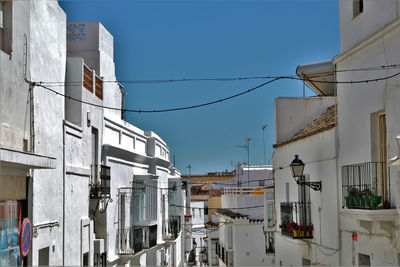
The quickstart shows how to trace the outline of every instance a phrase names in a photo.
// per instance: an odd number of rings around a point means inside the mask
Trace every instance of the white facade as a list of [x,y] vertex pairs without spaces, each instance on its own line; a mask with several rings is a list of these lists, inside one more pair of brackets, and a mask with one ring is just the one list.
[[221,197],[221,210],[216,211],[219,216],[219,239],[216,253],[218,256],[220,266],[250,266],[273,265],[274,254],[266,250],[266,238],[264,234],[264,191],[258,187],[233,187],[224,189],[224,193]]
[[[340,248],[338,234],[339,229],[338,212],[338,185],[336,169],[336,150],[335,127],[289,142],[284,142],[293,136],[286,135],[286,131],[293,132],[289,129],[276,129],[275,133],[283,133],[284,139],[281,135],[276,136],[276,143],[281,145],[275,147],[273,158],[275,193],[276,227],[277,231],[275,239],[275,264],[284,266],[309,264],[326,265],[340,265]],[[275,103],[275,118],[283,120],[298,119],[308,124],[317,118],[327,110],[327,105],[335,103],[335,98],[278,98]],[[307,181],[322,181],[322,191],[315,191],[307,186],[298,185],[292,176],[289,164],[297,153],[305,165],[304,174]],[[288,222],[286,216],[290,216],[290,220],[300,224],[313,224],[312,238],[304,238],[294,239],[293,233],[284,233],[284,229],[280,230],[279,226],[284,226]],[[310,104],[314,108],[307,108]],[[302,216],[307,217],[303,221]],[[304,191],[306,196],[302,197]]]
[[[0,28],[1,39],[5,38],[7,45],[0,48],[0,154],[1,160],[0,197],[1,201],[20,201],[21,207],[15,217],[29,217],[33,225],[37,227],[37,237],[33,238],[31,249],[28,258],[28,264],[36,265],[42,262],[57,265],[63,264],[63,153],[63,134],[62,121],[64,117],[64,99],[42,88],[28,84],[26,80],[35,81],[64,81],[65,77],[66,44],[65,37],[66,16],[56,2],[29,1],[6,1],[3,10],[3,24]],[[65,88],[61,85],[55,91],[63,93]],[[16,264],[6,260],[2,259],[0,264]],[[37,193],[50,188],[46,195]]]
[[236,167],[235,182],[238,186],[251,187],[255,187],[259,186],[260,187],[272,185],[270,183],[270,175],[272,171],[272,166],[268,165],[251,165],[241,164]]
[[[398,184],[399,174],[398,166],[386,166],[387,161],[398,154],[395,138],[400,133],[399,106],[400,95],[398,89],[400,81],[398,77],[371,83],[364,83],[351,85],[337,84],[338,110],[338,138],[339,142],[338,161],[338,175],[341,186],[346,186],[343,170],[356,168],[356,164],[370,164],[367,166],[383,163],[379,168],[384,171],[373,177],[363,177],[370,180],[369,187],[379,195],[383,197],[383,209],[375,210],[366,210],[346,208],[345,197],[346,191],[344,187],[339,202],[341,215],[340,220],[341,256],[343,265],[358,265],[362,264],[381,265],[399,265],[399,244],[397,240],[399,218],[397,208],[399,204]],[[373,1],[364,1],[363,12],[354,17],[352,3],[348,1],[340,1],[341,45],[341,54],[334,58],[337,70],[363,68],[396,64],[400,61],[399,53],[400,41],[400,21],[398,13],[399,7],[399,1],[387,1],[380,3]],[[360,71],[352,73],[348,72],[337,72],[337,81],[375,79],[379,77],[386,77],[398,72],[398,69],[385,69],[370,72]],[[354,233],[358,240],[353,240]]]
[[[28,265],[117,265],[122,264],[183,266],[183,242],[181,227],[184,212],[178,207],[186,205],[179,172],[169,161],[169,149],[164,141],[153,132],[139,129],[121,119],[122,98],[121,87],[118,83],[103,83],[103,79],[116,81],[113,58],[113,36],[99,23],[66,23],[66,16],[56,1],[33,1],[1,1],[2,22],[0,26],[0,227],[0,265],[20,266],[18,221],[28,217],[32,223],[33,232],[31,249],[26,259]],[[134,245],[150,249],[133,251],[130,247]],[[100,106],[112,107],[118,110],[104,109]],[[129,232],[120,233],[128,227]],[[121,203],[124,194],[125,206]]]

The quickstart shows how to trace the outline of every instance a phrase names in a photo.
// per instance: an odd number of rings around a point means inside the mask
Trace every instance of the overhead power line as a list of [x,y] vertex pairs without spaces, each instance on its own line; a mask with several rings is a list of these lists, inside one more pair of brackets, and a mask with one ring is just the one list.
[[[209,77],[197,78],[167,79],[156,79],[122,80],[119,81],[115,80],[103,80],[102,83],[110,83],[133,84],[150,84],[167,83],[190,82],[208,81],[225,82],[233,81],[252,80],[257,80],[274,79],[279,77],[292,78],[297,78],[293,75],[284,75],[282,76],[255,76],[233,77],[219,77],[213,78]],[[391,69],[395,69],[400,68],[400,64],[392,64],[390,65],[385,65],[368,67],[364,68],[342,69],[324,72],[320,72],[312,76],[308,76],[308,78],[316,78],[320,77],[331,76],[335,73],[346,72],[369,71],[386,70]],[[61,86],[68,85],[75,86],[79,85],[83,85],[83,81],[42,81],[41,84],[44,85]]]
[[[305,79],[292,77],[288,76],[281,76],[272,79],[266,82],[260,84],[247,90],[241,92],[227,97],[200,104],[180,107],[163,109],[146,110],[130,109],[124,109],[113,107],[105,106],[81,100],[75,98],[61,93],[49,87],[42,84],[42,82],[29,82],[32,84],[46,89],[58,95],[71,100],[85,104],[105,109],[121,111],[127,112],[142,113],[161,113],[193,109],[211,105],[218,103],[224,102],[231,99],[247,94],[276,81],[284,79],[305,81],[309,81],[309,79]],[[376,82],[393,78],[400,75],[400,72],[395,73],[395,74],[388,76],[364,80],[346,81],[336,81],[314,80],[313,78],[312,82],[324,83],[337,84],[358,84],[363,83]]]

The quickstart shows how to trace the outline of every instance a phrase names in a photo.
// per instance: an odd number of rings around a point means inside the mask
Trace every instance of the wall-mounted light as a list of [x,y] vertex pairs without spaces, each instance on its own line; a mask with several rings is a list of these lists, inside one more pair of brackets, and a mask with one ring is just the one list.
[[292,173],[292,175],[298,185],[302,185],[302,186],[306,185],[316,191],[322,191],[322,185],[321,181],[311,182],[305,182],[304,179],[299,179],[303,177],[303,173],[305,165],[302,161],[303,160],[299,159],[298,155],[295,155],[295,159],[291,162],[290,166]]

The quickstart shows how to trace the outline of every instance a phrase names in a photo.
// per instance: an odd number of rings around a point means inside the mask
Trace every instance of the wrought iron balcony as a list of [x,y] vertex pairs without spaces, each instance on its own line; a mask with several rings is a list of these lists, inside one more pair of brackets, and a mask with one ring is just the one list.
[[217,242],[216,245],[216,254],[221,261],[225,263],[226,266],[233,266],[234,264],[234,254],[233,250],[226,250],[222,243]]
[[295,239],[313,239],[313,226],[311,222],[311,202],[281,202],[281,225],[280,223],[281,234]]
[[144,249],[148,249],[157,245],[157,225],[152,226],[145,226],[120,229],[117,230],[117,254],[122,255],[131,255],[139,252]]
[[342,166],[342,190],[343,202],[342,206],[352,209],[367,209],[390,208],[390,172],[386,162],[368,162],[364,163]]
[[[111,195],[110,194],[110,168],[109,166],[101,165],[91,165],[91,177],[92,175],[91,182],[92,180],[91,195],[92,197],[107,196]],[[100,178],[99,175],[99,170],[100,172]]]
[[174,240],[178,237],[179,233],[181,230],[181,217],[179,216],[169,216],[169,219],[165,222],[168,226],[168,231],[163,235],[163,239],[166,241]]

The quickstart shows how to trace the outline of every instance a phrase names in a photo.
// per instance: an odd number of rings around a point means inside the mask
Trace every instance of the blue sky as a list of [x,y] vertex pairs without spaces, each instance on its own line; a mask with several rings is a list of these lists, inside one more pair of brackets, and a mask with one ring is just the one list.
[[[168,1],[115,1],[60,1],[61,6],[67,14],[67,21],[100,21],[113,35],[117,79],[122,80],[201,78],[215,78],[276,75],[294,75],[297,65],[330,59],[339,53],[339,26],[338,1],[324,0],[207,1],[194,0]],[[153,130],[167,142],[176,160],[176,166],[184,173],[188,172],[187,165],[192,164],[192,173],[232,170],[231,163],[247,161],[247,154],[244,149],[236,146],[245,144],[246,137],[250,137],[250,164],[264,164],[262,125],[268,124],[265,133],[265,145],[267,161],[271,162],[274,139],[274,113],[273,106],[275,97],[302,96],[302,82],[285,80],[279,81],[233,100],[197,109],[157,114],[127,114],[127,121],[144,130]],[[247,80],[226,82],[214,81],[188,82],[157,84],[124,84],[127,94],[126,109],[160,109],[192,105],[219,99],[252,88],[266,80]],[[307,96],[313,95],[311,91],[306,91]]]

